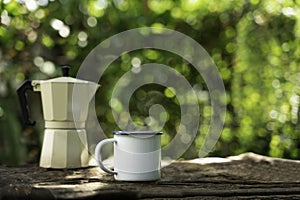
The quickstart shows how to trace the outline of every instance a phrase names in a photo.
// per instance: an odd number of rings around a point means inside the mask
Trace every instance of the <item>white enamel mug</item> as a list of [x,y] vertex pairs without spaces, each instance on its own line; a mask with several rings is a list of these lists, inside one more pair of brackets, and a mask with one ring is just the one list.
[[[161,136],[162,132],[156,131],[119,131],[113,133],[115,138],[107,139],[103,140],[97,144],[95,151],[95,156],[98,163],[101,169],[106,172],[114,175],[115,180],[126,181],[152,181],[160,179],[161,157]],[[114,170],[111,170],[105,167],[102,162],[101,150],[103,146],[108,143],[114,143]]]

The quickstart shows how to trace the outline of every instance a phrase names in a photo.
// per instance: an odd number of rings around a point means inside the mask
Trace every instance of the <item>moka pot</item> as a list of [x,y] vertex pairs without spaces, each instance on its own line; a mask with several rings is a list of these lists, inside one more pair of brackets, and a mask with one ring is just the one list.
[[[89,160],[87,139],[85,127],[88,111],[89,103],[99,86],[99,85],[93,82],[73,78],[69,76],[69,67],[62,67],[63,77],[46,80],[26,80],[17,90],[21,107],[23,119],[26,125],[34,125],[35,121],[31,120],[29,116],[26,94],[27,89],[36,92],[40,92],[41,96],[43,115],[45,122],[45,128],[40,160],[40,167],[47,168],[79,168],[88,166],[88,158]],[[73,91],[76,88],[78,94],[74,100]]]

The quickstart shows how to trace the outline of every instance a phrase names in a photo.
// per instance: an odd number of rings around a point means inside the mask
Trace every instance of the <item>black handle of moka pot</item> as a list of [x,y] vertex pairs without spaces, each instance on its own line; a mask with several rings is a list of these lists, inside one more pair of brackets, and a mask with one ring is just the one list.
[[31,125],[31,126],[35,125],[36,122],[30,119],[29,116],[29,112],[26,93],[27,90],[32,90],[33,92],[33,87],[31,83],[31,80],[27,80],[22,83],[22,84],[17,90],[17,95],[18,93],[19,100],[21,107],[22,114],[23,120],[26,125]]

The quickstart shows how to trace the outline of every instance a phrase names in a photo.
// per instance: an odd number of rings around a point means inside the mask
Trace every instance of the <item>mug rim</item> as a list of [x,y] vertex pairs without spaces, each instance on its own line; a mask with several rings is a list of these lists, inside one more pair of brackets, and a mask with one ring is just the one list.
[[164,133],[160,131],[159,131],[115,131],[114,130],[113,135],[160,135]]

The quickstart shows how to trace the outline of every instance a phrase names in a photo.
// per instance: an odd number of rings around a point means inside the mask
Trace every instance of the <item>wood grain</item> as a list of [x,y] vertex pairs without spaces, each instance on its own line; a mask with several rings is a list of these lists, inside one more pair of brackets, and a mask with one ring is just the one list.
[[114,180],[112,176],[103,172],[97,167],[89,167],[84,169],[62,170],[44,169],[37,166],[30,165],[24,166],[0,166],[0,199],[107,199],[118,199],[122,198],[133,199],[200,199],[296,199],[300,199],[300,161],[266,157],[251,153],[246,153],[238,156],[225,158],[207,158],[184,161],[179,161],[173,162],[162,168],[162,176],[161,180],[153,182],[119,182]]

